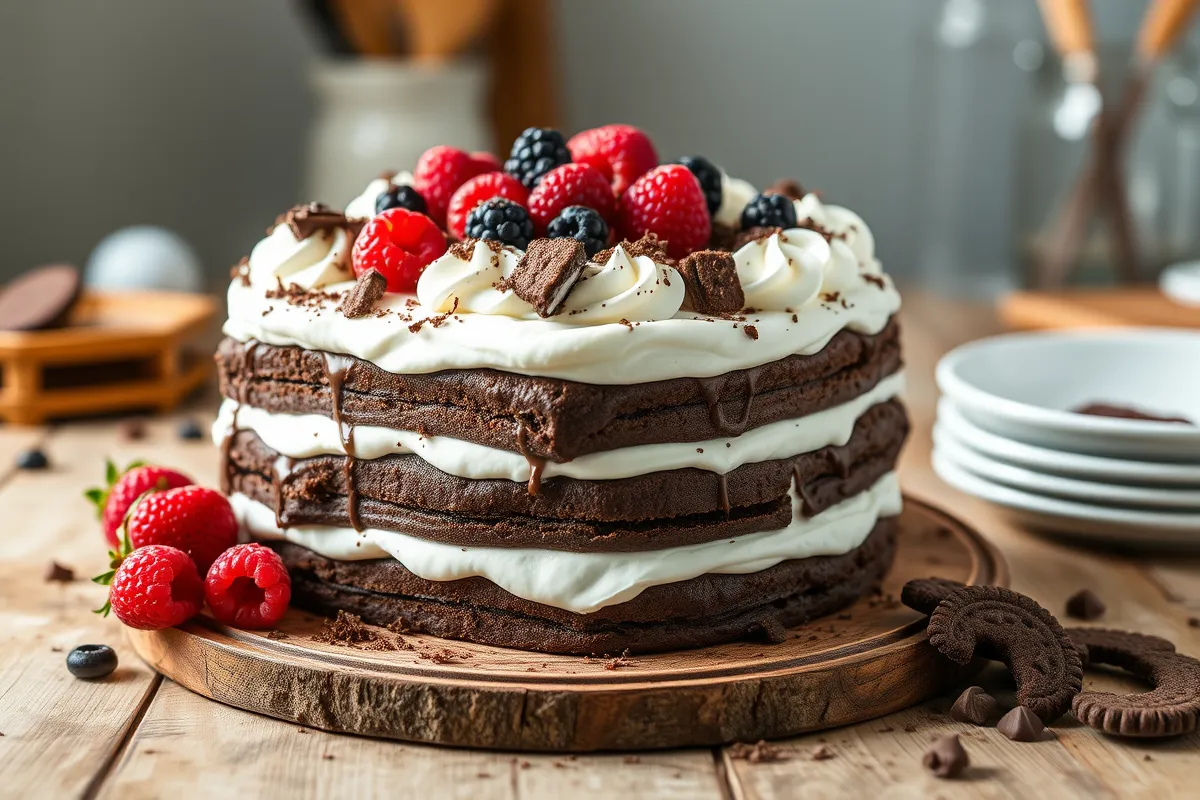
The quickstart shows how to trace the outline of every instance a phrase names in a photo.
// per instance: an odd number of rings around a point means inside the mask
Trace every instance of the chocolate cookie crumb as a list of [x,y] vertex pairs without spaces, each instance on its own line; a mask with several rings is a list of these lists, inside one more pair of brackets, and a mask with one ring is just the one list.
[[352,319],[359,318],[369,315],[386,292],[387,280],[378,270],[370,269],[359,276],[354,286],[343,298],[338,307],[339,311],[347,318]]
[[324,621],[321,631],[311,637],[315,641],[330,644],[348,646],[365,646],[376,645],[366,649],[394,649],[390,646],[378,647],[381,640],[373,628],[365,624],[359,616],[339,610],[336,619]]
[[753,325],[745,325],[743,328],[743,333],[751,339],[756,341],[759,337],[759,333],[757,327]]
[[44,580],[47,582],[72,582],[75,577],[73,569],[63,565],[56,561],[52,560],[47,565],[44,572]]
[[736,742],[729,746],[729,754],[731,758],[745,760],[751,763],[768,763],[786,760],[786,757],[779,748],[768,743],[764,740],[760,740],[753,745],[743,742]]
[[1065,610],[1068,616],[1085,621],[1095,620],[1103,615],[1106,610],[1106,606],[1100,598],[1091,590],[1086,588],[1076,593],[1066,601]]
[[266,638],[273,640],[284,640],[290,638],[289,635],[276,629],[267,630]]
[[959,740],[959,735],[951,734],[935,741],[925,753],[922,760],[923,765],[935,776],[941,778],[954,778],[961,774],[969,764],[969,757]]
[[702,250],[690,254],[680,261],[677,268],[684,280],[686,295],[695,311],[702,314],[714,314],[735,313],[743,308],[745,301],[744,293],[737,274],[734,260],[731,254],[715,250]]
[[540,317],[547,318],[553,316],[561,311],[563,303],[578,280],[588,262],[583,244],[573,238],[537,239],[531,242],[512,273],[502,284],[512,290],[514,294],[532,305]]

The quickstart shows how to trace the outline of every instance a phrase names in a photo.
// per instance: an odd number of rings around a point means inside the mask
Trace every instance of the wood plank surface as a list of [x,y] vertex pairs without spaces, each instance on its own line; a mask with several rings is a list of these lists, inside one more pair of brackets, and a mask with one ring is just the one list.
[[[784,760],[753,763],[731,748],[645,754],[566,757],[474,752],[299,730],[295,725],[243,712],[199,697],[168,681],[157,682],[128,652],[115,621],[100,621],[87,612],[103,594],[89,583],[45,584],[40,574],[52,556],[87,576],[104,564],[96,523],[78,493],[99,477],[102,455],[142,455],[190,470],[198,480],[214,483],[216,455],[207,443],[180,443],[174,436],[175,417],[153,422],[145,442],[119,443],[114,421],[70,424],[53,430],[0,428],[0,504],[7,524],[0,538],[0,733],[0,797],[207,797],[211,796],[557,798],[588,794],[637,797],[761,798],[920,797],[1191,797],[1200,771],[1200,739],[1193,735],[1162,742],[1125,742],[1066,721],[1055,726],[1053,740],[1034,744],[1012,743],[994,731],[954,723],[944,716],[951,698],[938,699],[881,719],[779,742]],[[963,517],[992,539],[1009,561],[1014,586],[1061,614],[1064,598],[1085,585],[1098,591],[1110,608],[1100,623],[1166,635],[1184,652],[1200,655],[1200,631],[1187,621],[1200,615],[1200,559],[1132,558],[1056,544],[1015,529],[994,508],[945,487],[928,466],[933,406],[932,366],[946,349],[997,329],[987,310],[910,293],[906,298],[905,335],[914,435],[900,471],[906,490]],[[71,678],[62,666],[63,650],[89,640],[112,643],[122,655],[122,671],[106,681],[87,683]],[[959,731],[974,765],[962,779],[948,783],[928,776],[919,761],[932,736]],[[43,438],[57,468],[46,473],[13,473],[7,466],[18,451]],[[1005,699],[1006,677],[992,669],[979,679]],[[1085,686],[1133,686],[1125,681],[1088,672]],[[813,761],[812,749],[824,744],[835,757]]]

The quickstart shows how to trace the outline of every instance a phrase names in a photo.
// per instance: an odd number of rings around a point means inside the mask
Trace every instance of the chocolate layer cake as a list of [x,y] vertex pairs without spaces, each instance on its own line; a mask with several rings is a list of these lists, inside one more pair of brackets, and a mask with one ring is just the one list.
[[[535,238],[523,249],[492,238],[454,241],[424,268],[412,292],[365,253],[390,201],[421,180],[403,174],[376,179],[342,213],[315,204],[288,211],[236,271],[229,292],[229,318],[217,356],[224,402],[214,430],[228,492],[247,535],[278,550],[293,575],[293,603],[319,612],[352,611],[370,622],[485,643],[564,653],[620,653],[696,647],[755,634],[777,640],[786,628],[845,607],[875,585],[891,565],[901,500],[894,467],[908,430],[897,324],[898,295],[876,260],[871,232],[856,214],[811,195],[763,200],[747,183],[722,175],[708,248],[679,256],[652,235],[585,253],[583,240]],[[781,213],[789,224],[738,231],[761,213]]]

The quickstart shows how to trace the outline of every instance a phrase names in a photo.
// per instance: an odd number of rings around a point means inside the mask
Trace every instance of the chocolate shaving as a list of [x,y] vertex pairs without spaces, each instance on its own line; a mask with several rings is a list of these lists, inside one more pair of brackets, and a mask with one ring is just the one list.
[[387,280],[378,270],[370,269],[358,277],[354,287],[343,298],[337,309],[347,318],[352,319],[359,318],[369,315],[386,292]]

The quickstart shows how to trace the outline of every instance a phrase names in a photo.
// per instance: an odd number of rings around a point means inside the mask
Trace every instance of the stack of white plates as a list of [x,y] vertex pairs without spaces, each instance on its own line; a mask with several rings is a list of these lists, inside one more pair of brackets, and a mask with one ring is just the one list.
[[[934,469],[949,484],[1005,508],[1027,527],[1060,535],[1138,546],[1200,546],[1200,333],[1153,329],[1115,329],[1110,330],[1013,334],[975,342],[953,351],[938,364],[937,381],[942,392],[934,434]],[[1195,424],[1085,415],[1073,410],[1097,403],[1165,417],[1184,417]]]

